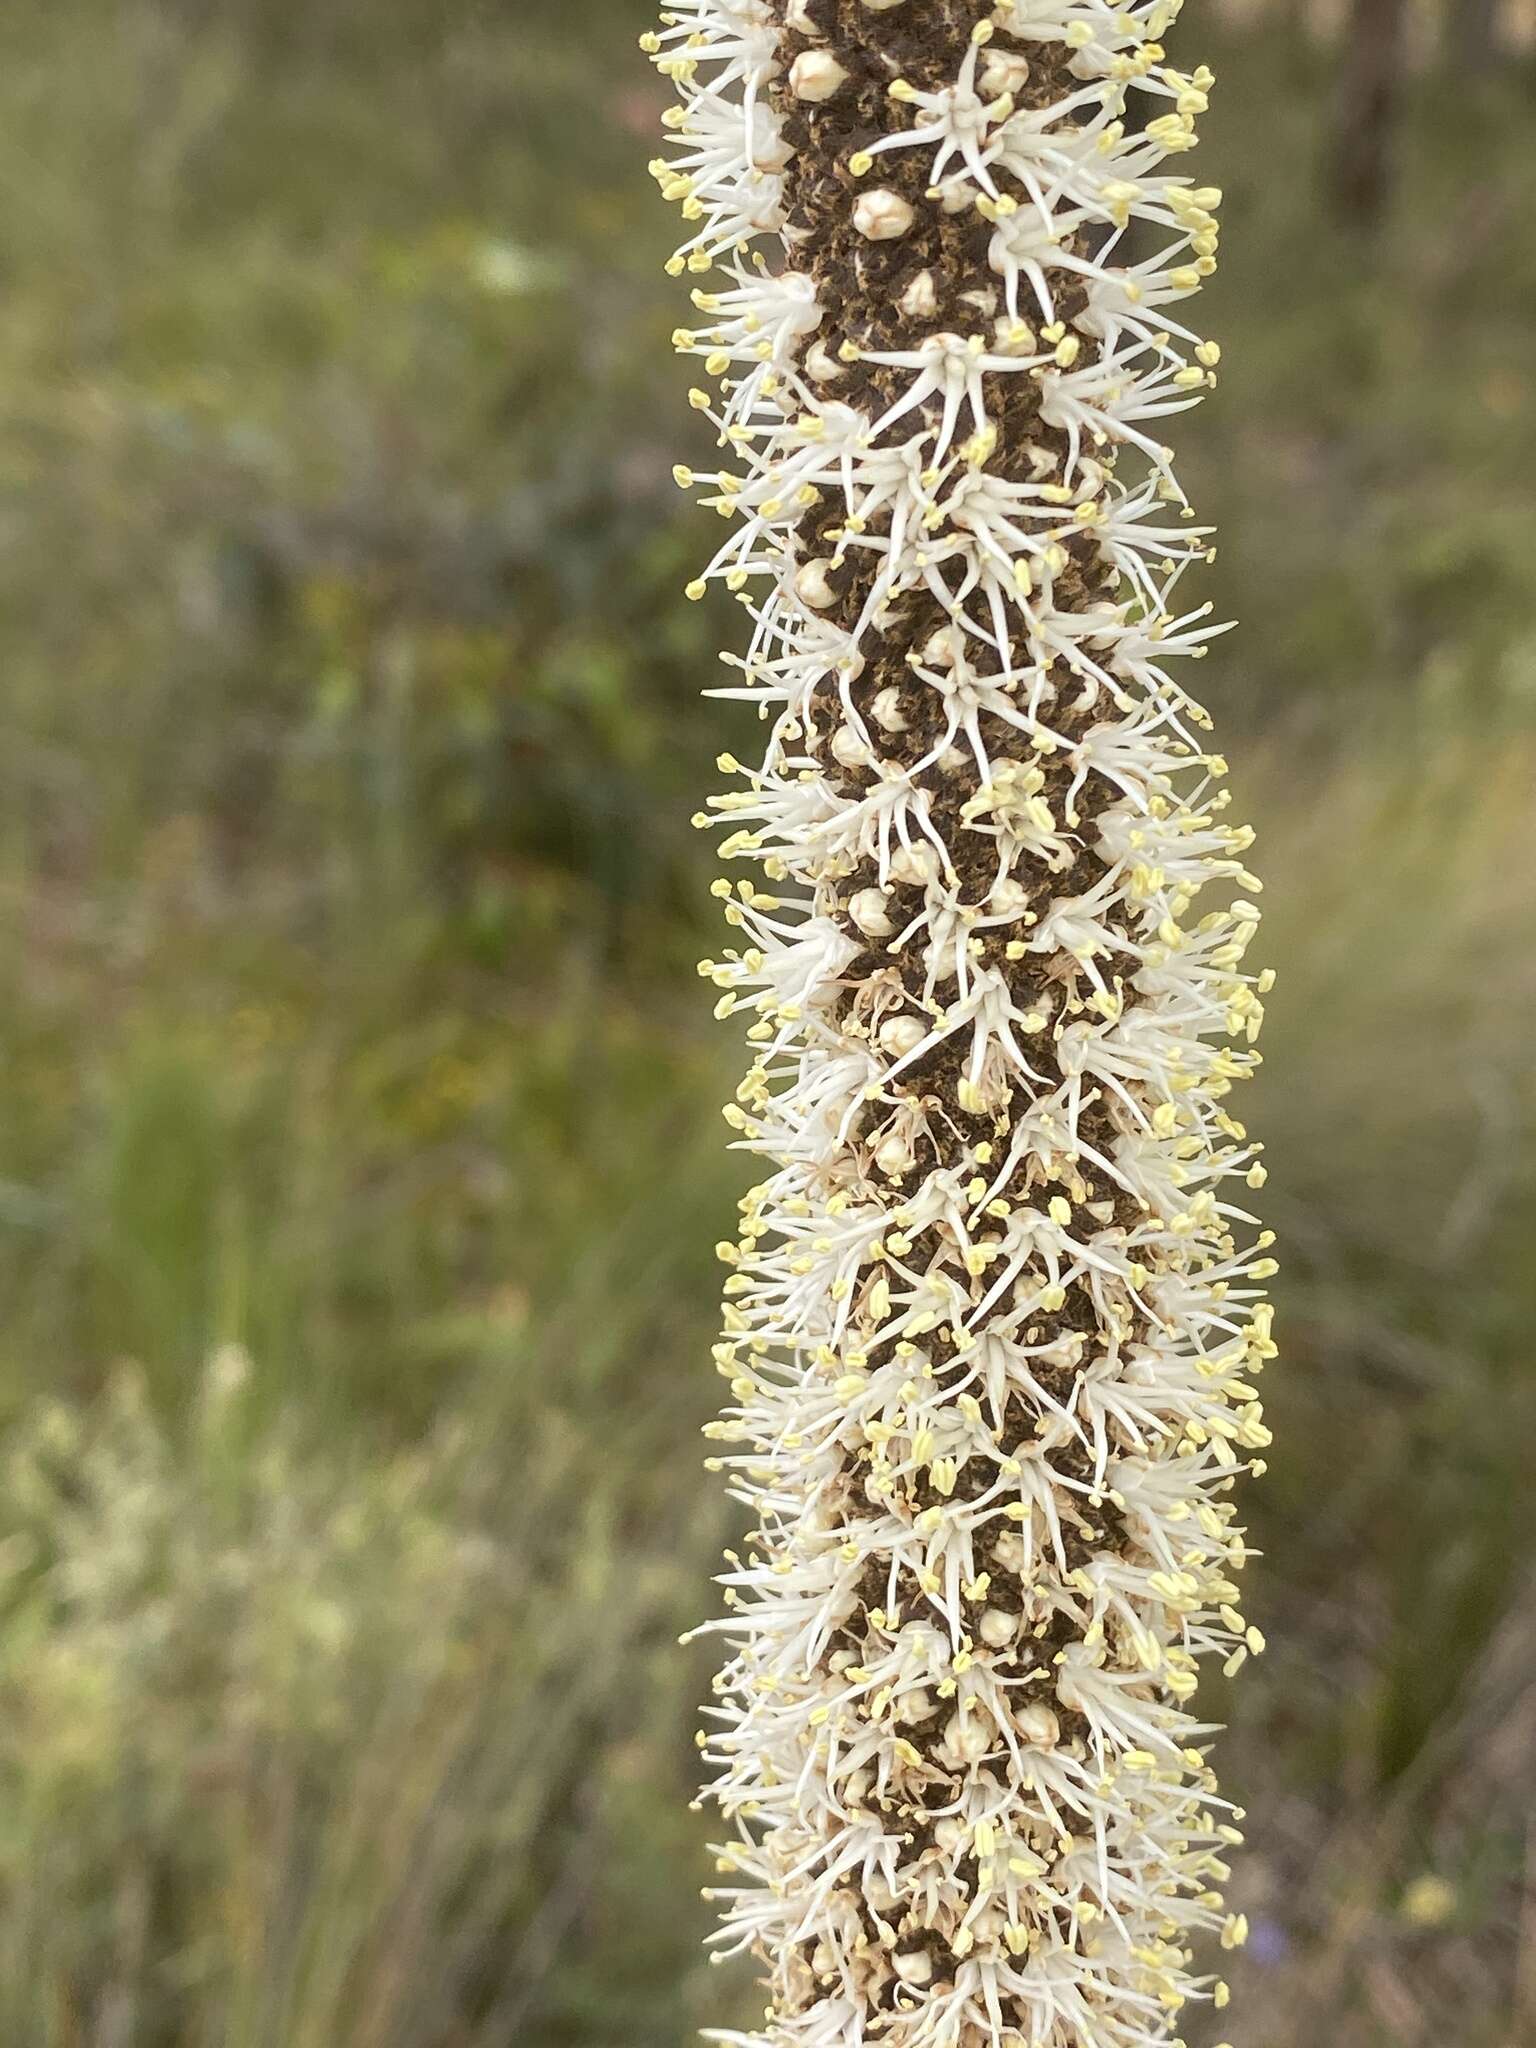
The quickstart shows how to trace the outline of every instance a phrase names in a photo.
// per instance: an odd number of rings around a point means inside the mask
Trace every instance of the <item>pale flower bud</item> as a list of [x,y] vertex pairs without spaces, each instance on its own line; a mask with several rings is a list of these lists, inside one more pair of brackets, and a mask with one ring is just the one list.
[[899,194],[885,187],[862,193],[855,203],[853,213],[854,226],[860,234],[871,240],[880,241],[898,239],[909,233],[915,222],[914,208]]
[[909,886],[923,887],[935,880],[940,871],[939,856],[930,844],[925,842],[911,847],[903,846],[892,855],[889,870],[894,879]]
[[849,915],[856,926],[867,936],[876,938],[889,936],[895,928],[888,915],[886,893],[878,888],[867,888],[856,893],[849,902]]
[[902,1057],[916,1050],[928,1034],[927,1029],[921,1019],[910,1015],[899,1015],[886,1020],[879,1028],[878,1041],[883,1050],[897,1057]]
[[929,319],[936,314],[938,307],[938,298],[932,271],[924,269],[904,291],[899,302],[901,310],[908,318]]
[[874,757],[867,743],[854,727],[845,723],[839,726],[831,737],[829,749],[835,759],[843,766],[849,768],[861,768],[869,765]]
[[820,50],[803,51],[795,60],[789,72],[790,89],[799,100],[811,103],[820,103],[829,100],[846,84],[849,74],[830,53]]
[[904,1725],[918,1724],[930,1718],[934,1710],[934,1703],[930,1694],[923,1688],[917,1688],[902,1697],[896,1709],[896,1719]]
[[796,595],[806,604],[814,609],[827,609],[836,602],[836,594],[829,579],[830,562],[824,559],[814,559],[803,564],[796,573],[794,583]]
[[1051,1709],[1037,1702],[1022,1710],[1018,1717],[1017,1726],[1025,1741],[1042,1748],[1053,1748],[1060,1739],[1060,1725],[1057,1717]]
[[881,1140],[874,1150],[875,1164],[889,1177],[900,1178],[910,1171],[916,1157],[908,1139],[898,1133],[892,1133]]
[[983,1613],[977,1627],[977,1631],[982,1641],[992,1648],[1001,1649],[1013,1642],[1018,1632],[1021,1618],[1017,1613],[991,1607]]
[[848,373],[847,366],[839,362],[822,341],[815,341],[807,351],[804,360],[806,371],[811,378],[820,383],[830,383],[846,377]]
[[959,1763],[967,1764],[977,1762],[994,1747],[995,1733],[990,1717],[980,1707],[972,1706],[953,1715],[942,1734],[941,1745],[947,1756]]
[[908,729],[908,722],[904,714],[902,692],[893,686],[879,691],[871,704],[871,715],[884,731],[895,734]]
[[991,100],[1020,93],[1029,80],[1030,70],[1028,59],[1021,53],[1005,50],[995,46],[988,49],[978,72],[978,87],[986,99]]

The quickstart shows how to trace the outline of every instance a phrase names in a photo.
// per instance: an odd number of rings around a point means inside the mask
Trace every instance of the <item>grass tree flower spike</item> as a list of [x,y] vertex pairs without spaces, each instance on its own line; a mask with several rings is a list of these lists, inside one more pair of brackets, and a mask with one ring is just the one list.
[[1275,1267],[1246,1203],[1264,1169],[1227,1100],[1251,1069],[1268,979],[1242,967],[1259,915],[1205,715],[1177,679],[1213,630],[1180,588],[1211,547],[1177,481],[1161,424],[1212,385],[1219,351],[1184,322],[1216,255],[1218,194],[1185,173],[1211,77],[1164,55],[1179,0],[677,0],[645,44],[679,93],[657,177],[688,223],[673,272],[713,273],[677,346],[701,359],[724,466],[694,478],[730,529],[701,579],[738,593],[752,624],[729,694],[758,706],[767,746],[702,817],[753,878],[716,884],[736,941],[705,969],[748,1025],[754,1063],[726,1117],[769,1174],[744,1202],[716,1355],[732,1404],[710,1433],[754,1528],[724,1577],[728,1652],[702,1743],[730,1839],[721,1849],[719,1953],[753,1952],[771,1994],[761,2031],[712,2036],[750,2048],[1136,2048],[1176,2039],[1195,2006],[1227,1999],[1209,1958],[1245,1933],[1221,1897],[1238,1814],[1220,1797],[1194,1695],[1203,1659],[1234,1671],[1263,1644],[1239,1609],[1245,1546],[1232,1491],[1269,1443],[1253,1381],[1273,1350],[1262,1284]]

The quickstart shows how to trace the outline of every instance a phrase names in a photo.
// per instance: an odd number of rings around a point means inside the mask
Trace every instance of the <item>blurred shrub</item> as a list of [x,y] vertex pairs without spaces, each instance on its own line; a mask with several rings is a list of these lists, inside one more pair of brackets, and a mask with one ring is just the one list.
[[1536,1410],[1529,1332],[1536,1323],[1536,1087],[1526,1026],[1536,995],[1536,906],[1524,853],[1536,762],[1531,736],[1507,733],[1494,749],[1436,711],[1404,714],[1395,745],[1355,754],[1261,747],[1242,772],[1244,796],[1258,795],[1270,911],[1263,943],[1280,970],[1255,1098],[1239,1111],[1269,1143],[1265,1211],[1282,1236],[1281,1359],[1265,1392],[1277,1438],[1271,1472],[1247,1503],[1261,1562],[1253,1586],[1272,1651],[1246,1679],[1225,1754],[1253,1818],[1236,1885],[1258,1933],[1241,1969],[1252,2043],[1278,2048],[1325,2038],[1343,2048],[1455,2042],[1457,2048],[1505,2048],[1535,2016],[1520,1933],[1536,1847],[1526,1828],[1536,1797],[1536,1502],[1527,1477]]
[[[677,1689],[675,1528],[625,1529],[614,1490],[554,1414],[531,1416],[503,1457],[490,1455],[472,1414],[442,1425],[417,1451],[384,1458],[305,1450],[293,1425],[255,1426],[244,1355],[226,1350],[209,1364],[186,1436],[169,1436],[129,1370],[89,1409],[47,1404],[0,1449],[0,1643],[0,2039],[48,2048],[501,2048],[535,2018],[556,2026],[571,1999],[588,2006],[585,2039],[648,2040],[646,1986],[657,1957],[628,1947],[642,1931],[680,1975],[690,1962],[685,1894],[637,1906],[626,1885],[656,1844],[652,1814],[633,1810],[636,1781],[679,1776],[668,1740]],[[604,1945],[554,1993],[548,1969],[578,1926]]]

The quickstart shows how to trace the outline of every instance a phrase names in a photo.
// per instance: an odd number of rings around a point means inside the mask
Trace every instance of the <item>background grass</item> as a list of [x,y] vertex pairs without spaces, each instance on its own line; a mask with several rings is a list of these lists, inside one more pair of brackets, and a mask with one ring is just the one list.
[[[0,51],[0,1463],[0,2039],[27,2048],[666,2048],[751,1996],[699,1967],[703,1825],[687,1812],[701,1668],[674,1640],[702,1612],[726,1513],[698,1465],[720,1236],[742,1179],[716,1115],[739,1060],[691,972],[715,931],[690,815],[736,714],[697,700],[732,618],[677,601],[706,537],[669,482],[692,449],[663,212],[643,171],[661,102],[634,45],[640,0],[9,0]],[[1526,2048],[1536,2036],[1536,1417],[1532,1006],[1536,993],[1536,81],[1527,67],[1411,86],[1389,219],[1366,237],[1333,224],[1323,196],[1332,60],[1289,21],[1219,28],[1192,10],[1182,35],[1222,80],[1199,169],[1229,191],[1227,258],[1207,318],[1227,349],[1223,391],[1187,428],[1190,485],[1226,540],[1210,594],[1245,624],[1205,673],[1242,805],[1260,821],[1278,988],[1251,1120],[1272,1144],[1268,1208],[1286,1243],[1272,1474],[1253,1500],[1269,1658],[1236,1692],[1225,1768],[1253,1814],[1238,1890],[1256,1931],[1239,1989],[1247,2048]]]

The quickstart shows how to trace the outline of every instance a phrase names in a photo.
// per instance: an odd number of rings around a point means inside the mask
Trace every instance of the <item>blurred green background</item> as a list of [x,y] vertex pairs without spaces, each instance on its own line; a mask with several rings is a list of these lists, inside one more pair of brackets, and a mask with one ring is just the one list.
[[[700,1464],[720,1237],[745,1179],[717,1115],[741,1058],[692,971],[715,934],[705,848],[687,826],[721,748],[751,742],[735,708],[699,702],[734,616],[678,600],[710,537],[670,483],[672,462],[705,452],[668,339],[683,302],[660,268],[673,228],[645,173],[663,100],[635,45],[646,0],[7,0],[0,53],[0,2041],[15,2048],[677,2048],[697,2024],[752,2011],[750,1988],[700,1967],[705,1823],[688,1812],[703,1664],[675,1636],[704,1613],[728,1514]],[[1242,805],[1260,823],[1276,989],[1264,1077],[1244,1112],[1272,1144],[1268,1211],[1286,1247],[1272,1473],[1251,1499],[1270,1656],[1235,1689],[1224,1773],[1252,1816],[1236,1897],[1253,1921],[1235,2037],[1251,2048],[1529,2048],[1536,2039],[1536,1155],[1530,1026],[1536,977],[1536,73],[1471,0],[1437,53],[1432,6],[1407,15],[1401,91],[1381,96],[1382,0],[1344,24],[1210,1],[1179,32],[1221,80],[1197,171],[1228,190],[1226,261],[1206,306],[1228,364],[1217,400],[1185,425],[1188,484],[1225,539],[1207,591],[1244,625],[1202,673]]]

